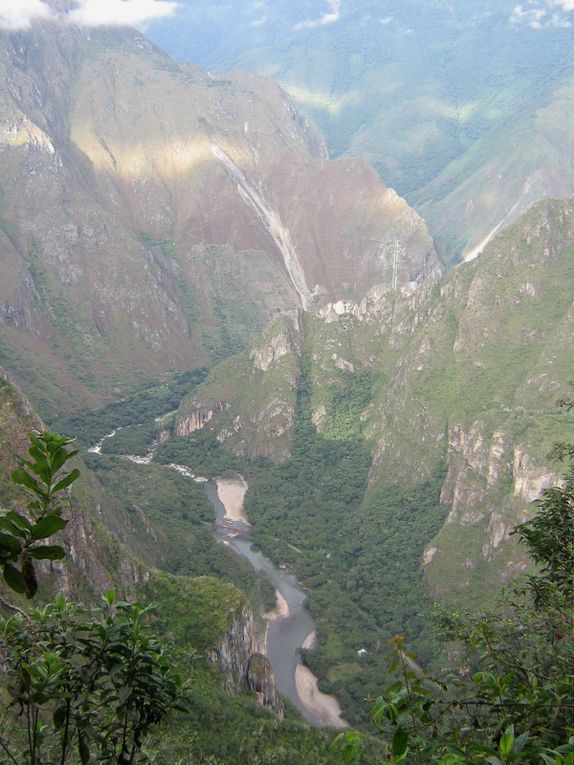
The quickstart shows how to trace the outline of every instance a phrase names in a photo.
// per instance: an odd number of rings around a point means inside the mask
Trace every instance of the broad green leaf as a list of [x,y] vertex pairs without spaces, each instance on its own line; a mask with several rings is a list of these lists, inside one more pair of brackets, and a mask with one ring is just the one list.
[[10,534],[25,538],[27,536],[26,532],[12,521],[6,517],[0,517],[0,528],[1,528],[11,533]]
[[406,732],[403,728],[399,726],[395,732],[392,742],[392,752],[394,757],[398,758],[403,757],[407,750],[408,744],[408,736]]
[[5,517],[9,519],[22,528],[27,530],[31,529],[32,525],[28,519],[21,515],[13,511],[7,512]]
[[64,464],[78,454],[77,450],[72,451],[68,452],[64,449],[60,449],[54,456],[52,460],[52,469],[55,474],[62,468]]
[[18,485],[22,485],[39,496],[45,498],[46,494],[37,480],[32,477],[27,471],[22,468],[18,468],[12,475],[12,481]]
[[67,715],[67,708],[65,704],[61,704],[54,712],[53,717],[54,726],[57,731],[64,725]]
[[514,734],[514,726],[510,725],[503,734],[500,739],[499,746],[499,751],[501,755],[505,758],[512,753],[515,739]]
[[6,554],[10,557],[16,558],[20,554],[21,548],[21,544],[15,536],[8,534],[0,533],[0,551]]
[[530,736],[527,731],[516,738],[513,750],[515,752],[521,752],[528,741]]
[[25,594],[27,590],[24,578],[21,572],[9,563],[5,563],[3,569],[3,574],[7,585],[13,590],[21,594]]
[[118,696],[118,700],[120,704],[124,704],[127,700],[133,693],[133,688],[129,686],[123,686],[119,691]]
[[36,433],[29,433],[28,436],[29,439],[32,444],[43,453],[45,449],[44,445]]
[[31,534],[32,538],[36,540],[46,538],[65,528],[68,522],[55,513],[51,513],[40,520],[32,527]]
[[38,583],[36,574],[32,560],[26,549],[22,556],[22,575],[26,589],[26,596],[30,599],[36,594],[38,587]]
[[31,557],[40,560],[59,560],[65,558],[66,556],[65,550],[60,546],[40,546],[33,548],[28,548],[28,552]]
[[52,492],[55,493],[61,491],[71,485],[80,475],[80,470],[76,468],[66,476],[53,487]]

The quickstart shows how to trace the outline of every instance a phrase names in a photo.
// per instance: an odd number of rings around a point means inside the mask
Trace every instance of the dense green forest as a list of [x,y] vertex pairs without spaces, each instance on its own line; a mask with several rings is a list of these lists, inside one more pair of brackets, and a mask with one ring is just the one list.
[[[308,607],[316,623],[319,637],[318,649],[306,653],[304,660],[321,680],[321,690],[338,695],[348,719],[363,723],[369,718],[364,696],[378,694],[385,684],[388,662],[388,640],[396,633],[405,634],[423,661],[430,661],[435,653],[434,635],[425,614],[431,605],[424,593],[421,564],[423,548],[440,528],[445,514],[438,501],[443,476],[437,475],[417,487],[367,486],[372,454],[363,434],[361,415],[372,399],[373,373],[365,368],[353,374],[341,370],[338,381],[326,393],[326,414],[319,433],[311,421],[312,387],[309,356],[304,355],[297,393],[297,407],[292,456],[280,465],[261,459],[248,462],[231,455],[205,428],[184,439],[175,439],[159,446],[154,459],[164,463],[174,462],[190,466],[198,474],[214,476],[230,471],[241,472],[250,484],[244,507],[253,528],[254,539],[275,562],[290,565],[309,592]],[[357,655],[362,648],[367,651],[366,657]]]
[[150,428],[152,420],[176,409],[184,396],[201,382],[207,374],[207,370],[202,368],[187,372],[175,373],[166,377],[164,382],[150,386],[146,383],[123,398],[113,402],[101,409],[82,411],[65,418],[53,419],[49,424],[55,431],[72,434],[83,447],[91,446],[113,430],[127,426],[135,426],[145,422]]

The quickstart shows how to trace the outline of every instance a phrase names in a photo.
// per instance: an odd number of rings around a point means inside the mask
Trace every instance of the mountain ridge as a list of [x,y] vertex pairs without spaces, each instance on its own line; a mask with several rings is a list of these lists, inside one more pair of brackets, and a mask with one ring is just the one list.
[[[20,375],[41,406],[68,410],[102,402],[106,389],[125,390],[143,374],[148,380],[171,369],[197,367],[244,347],[276,313],[286,313],[303,302],[314,310],[342,299],[359,302],[374,284],[390,282],[388,244],[400,237],[407,265],[399,275],[401,282],[415,278],[429,260],[439,266],[424,222],[359,159],[327,162],[322,141],[276,85],[252,75],[240,74],[220,79],[173,62],[135,31],[85,31],[41,25],[29,32],[7,35],[3,63],[6,86],[1,94],[4,151],[1,160],[5,179],[0,211],[2,249],[7,267],[0,298],[0,341],[4,365]],[[48,369],[52,389],[43,392],[40,379]],[[59,84],[52,90],[46,72],[55,71]]]

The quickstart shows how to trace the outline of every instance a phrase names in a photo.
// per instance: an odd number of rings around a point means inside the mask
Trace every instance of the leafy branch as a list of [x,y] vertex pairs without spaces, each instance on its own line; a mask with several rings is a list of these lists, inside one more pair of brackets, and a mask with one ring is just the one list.
[[[65,558],[65,551],[60,545],[47,545],[43,541],[65,528],[68,522],[62,515],[68,504],[67,491],[80,475],[80,471],[76,468],[67,473],[63,472],[64,467],[78,452],[71,447],[74,441],[58,434],[42,432],[29,434],[31,445],[28,451],[29,456],[12,475],[12,481],[23,488],[28,497],[27,514],[11,510],[0,509],[0,564],[5,582],[14,591],[32,599],[39,587],[34,566],[34,560],[58,560]],[[13,610],[18,610],[10,604],[4,604]]]

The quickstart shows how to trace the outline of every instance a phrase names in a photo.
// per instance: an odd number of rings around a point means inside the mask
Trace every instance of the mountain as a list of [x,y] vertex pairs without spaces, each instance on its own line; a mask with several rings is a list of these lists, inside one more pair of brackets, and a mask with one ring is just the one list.
[[219,73],[232,68],[258,72],[278,80],[296,104],[322,131],[331,157],[358,155],[368,158],[384,180],[400,192],[427,220],[440,252],[449,263],[477,253],[493,230],[513,222],[534,202],[546,197],[564,198],[574,193],[574,177],[570,157],[574,73],[572,12],[567,4],[543,0],[525,5],[509,0],[452,3],[445,0],[389,0],[383,4],[370,0],[344,0],[333,4],[320,0],[304,3],[184,2],[174,17],[151,23],[147,34],[180,60],[192,61]]
[[375,695],[385,671],[385,638],[404,633],[424,663],[439,652],[427,619],[432,600],[476,609],[488,605],[503,585],[529,569],[527,555],[510,532],[534,513],[532,502],[559,479],[562,468],[548,457],[554,442],[571,440],[573,417],[557,409],[556,402],[567,394],[571,374],[574,207],[570,200],[540,203],[487,246],[481,256],[417,291],[415,299],[392,293],[371,312],[365,304],[324,317],[304,313],[275,322],[250,349],[217,365],[175,413],[172,439],[158,450],[157,460],[203,466],[209,453],[211,470],[236,469],[248,477],[246,510],[258,542],[276,559],[294,568],[310,591],[309,606],[318,626],[319,646],[307,659],[328,692],[335,693],[355,716],[366,688]]
[[[184,438],[204,428],[239,456],[266,456],[280,462],[288,456],[297,416],[297,390],[305,364],[310,387],[310,415],[315,428],[331,442],[360,435],[371,448],[370,490],[381,484],[416,486],[444,467],[441,501],[449,518],[438,538],[445,551],[444,575],[448,578],[456,569],[451,554],[467,552],[470,557],[460,561],[459,583],[436,584],[435,593],[481,588],[512,575],[512,563],[502,554],[510,529],[531,511],[529,504],[558,479],[559,467],[550,467],[548,455],[554,442],[567,439],[572,419],[557,410],[555,401],[567,395],[573,332],[571,302],[574,207],[570,201],[540,203],[504,234],[497,237],[477,260],[461,266],[427,289],[416,306],[394,306],[336,316],[332,321],[307,316],[273,325],[253,348],[218,365],[180,407],[175,422],[176,434]],[[429,585],[438,550],[427,552]],[[363,388],[364,399],[347,387],[352,380]],[[462,541],[477,531],[473,551]],[[353,395],[358,396],[359,407],[353,414]],[[458,533],[457,544],[444,541]]]
[[[124,508],[112,482],[103,487],[95,473],[78,459],[82,474],[74,485],[68,525],[58,541],[66,548],[67,560],[44,565],[39,573],[40,589],[35,601],[43,602],[56,591],[87,605],[97,605],[104,590],[114,586],[121,598],[155,604],[151,618],[154,632],[171,646],[172,656],[183,675],[190,678],[195,692],[187,710],[155,731],[147,747],[158,763],[171,764],[176,757],[209,757],[238,765],[258,752],[287,765],[295,755],[300,763],[334,763],[331,752],[332,732],[313,729],[288,710],[287,720],[283,720],[283,702],[278,698],[268,660],[260,654],[260,626],[251,601],[229,579],[247,586],[238,558],[220,549],[220,561],[228,557],[227,581],[207,576],[173,576],[170,571],[169,548],[161,534],[170,523],[168,517],[185,497],[188,503],[185,545],[202,524],[194,514],[194,484],[188,480],[184,488],[172,481],[162,522],[156,518],[163,510],[157,497],[146,497],[155,508],[148,519],[149,506]],[[42,428],[41,420],[7,375],[0,369],[0,506],[22,509],[24,497],[8,478],[23,456],[28,445],[27,432],[34,428]],[[4,613],[6,600],[26,608],[30,604],[0,583],[0,611]],[[163,571],[142,562],[154,547],[164,552]],[[155,476],[138,475],[143,486],[161,483],[161,467]],[[150,538],[147,551],[139,542],[141,524]],[[210,558],[211,566],[217,566],[217,551]],[[206,536],[202,547],[209,549],[210,537]],[[195,557],[194,566],[205,565]],[[171,557],[177,554],[171,541]]]
[[[277,85],[250,74],[215,77],[190,66],[177,65],[134,30],[86,30],[48,23],[22,33],[2,33],[0,111],[2,126],[0,229],[0,361],[20,379],[45,416],[90,406],[167,372],[204,366],[244,347],[271,318],[300,307],[319,312],[342,300],[360,302],[374,285],[413,281],[439,265],[425,223],[359,158],[327,162],[323,142]],[[394,242],[404,253],[401,272],[392,276]]]
[[[366,721],[365,695],[378,695],[386,679],[386,641],[403,633],[426,665],[442,651],[427,618],[432,599],[480,607],[508,580],[526,570],[527,560],[509,532],[533,511],[530,503],[560,472],[546,457],[554,440],[569,440],[571,417],[554,409],[570,378],[573,209],[571,200],[541,202],[481,248],[481,255],[444,275],[426,223],[365,161],[349,156],[329,161],[323,140],[280,87],[255,74],[214,75],[173,61],[138,32],[37,24],[29,32],[2,34],[0,256],[0,360],[49,422],[80,440],[91,481],[87,530],[69,547],[85,570],[96,548],[96,589],[116,576],[137,581],[146,600],[159,599],[161,628],[185,639],[189,603],[199,603],[201,652],[207,649],[212,626],[222,640],[230,621],[213,616],[241,612],[247,598],[257,609],[269,599],[269,587],[212,536],[213,511],[200,487],[169,467],[174,464],[211,477],[237,471],[249,482],[245,507],[257,543],[279,564],[292,568],[310,593],[308,604],[318,629],[318,648],[304,657],[326,691],[337,694],[349,722]],[[520,141],[500,123],[492,128],[509,163],[519,162],[524,141],[549,135],[546,177],[568,189],[568,165],[563,173],[549,161],[562,139],[562,128],[549,129],[552,110],[540,116],[541,134],[529,132],[526,112],[517,111]],[[485,133],[472,165],[461,161],[460,181],[475,176],[485,206],[476,205],[476,236],[493,222],[487,209],[493,181]],[[329,40],[330,31],[342,28],[347,6],[333,4],[322,24],[308,25],[311,3],[284,16],[300,32]],[[464,195],[439,175],[450,166],[451,156],[419,185],[438,189],[424,204],[435,205],[446,195],[459,212],[444,225],[462,226]],[[510,185],[500,184],[505,205],[523,176],[509,170]],[[439,1],[409,11],[447,13]],[[195,580],[206,574],[225,580],[223,585]],[[203,709],[220,702],[209,695]]]

